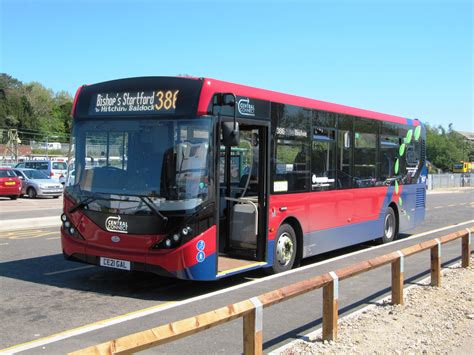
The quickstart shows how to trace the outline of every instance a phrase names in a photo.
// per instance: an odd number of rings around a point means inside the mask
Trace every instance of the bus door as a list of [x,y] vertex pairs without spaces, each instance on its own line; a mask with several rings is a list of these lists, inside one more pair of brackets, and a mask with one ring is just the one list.
[[[221,146],[219,169],[219,200],[220,208],[219,243],[220,259],[264,261],[265,257],[267,215],[268,177],[269,170],[267,165],[269,126],[263,125],[247,124],[240,122],[240,143],[238,147],[227,147]],[[219,260],[219,271],[226,269]]]

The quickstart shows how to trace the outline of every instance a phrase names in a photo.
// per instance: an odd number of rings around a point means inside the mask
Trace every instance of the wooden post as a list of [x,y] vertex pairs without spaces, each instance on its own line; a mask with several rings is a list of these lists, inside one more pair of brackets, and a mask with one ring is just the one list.
[[462,238],[462,267],[466,268],[470,265],[470,261],[471,247],[470,248],[471,242],[471,233],[470,229],[467,228],[467,235],[463,237]]
[[322,332],[323,340],[330,340],[335,341],[337,340],[338,320],[338,295],[339,281],[338,277],[334,271],[329,273],[333,280],[323,287],[323,319]]
[[401,256],[392,262],[392,304],[398,304],[403,305],[403,295],[404,273],[404,255],[400,250],[396,252]]
[[263,325],[263,309],[262,304],[258,298],[255,297],[249,300],[254,304],[255,308],[249,313],[243,317],[243,351],[244,355],[261,355],[263,352],[263,331],[262,333]]
[[431,285],[433,286],[440,287],[441,285],[441,244],[440,239],[436,238],[437,245],[431,248]]

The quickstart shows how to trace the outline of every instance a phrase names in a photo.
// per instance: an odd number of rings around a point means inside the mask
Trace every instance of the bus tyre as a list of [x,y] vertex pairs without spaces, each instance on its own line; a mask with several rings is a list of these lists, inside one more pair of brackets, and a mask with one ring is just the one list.
[[295,261],[297,249],[297,241],[295,232],[293,228],[288,224],[282,224],[278,230],[277,235],[275,239],[275,243],[273,260],[273,264],[269,271],[272,273],[278,273],[289,270],[293,267]]
[[384,218],[384,232],[383,236],[380,240],[380,243],[383,244],[389,243],[397,238],[397,230],[398,232],[397,224],[397,220],[396,215],[392,207],[388,207]]
[[35,198],[36,198],[37,194],[35,189],[33,187],[29,187],[31,188],[28,188],[27,193],[28,197],[32,199]]

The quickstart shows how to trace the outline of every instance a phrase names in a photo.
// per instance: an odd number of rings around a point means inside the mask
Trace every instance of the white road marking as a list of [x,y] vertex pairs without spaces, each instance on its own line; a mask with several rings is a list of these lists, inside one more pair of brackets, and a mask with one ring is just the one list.
[[[9,354],[17,353],[72,337],[117,324],[174,308],[212,297],[271,280],[309,269],[338,260],[351,257],[355,255],[389,246],[438,232],[468,224],[474,223],[474,219],[469,221],[463,222],[429,231],[414,235],[404,239],[366,249],[353,252],[302,267],[266,277],[220,290],[181,301],[167,303],[161,307],[159,305],[102,321],[97,322],[77,328],[68,330],[52,335],[48,337],[20,344],[4,349],[0,349],[0,353],[5,352]],[[71,271],[71,269],[52,273],[48,275],[64,272]]]
[[433,208],[436,209],[444,208],[444,206],[438,206],[436,207]]
[[67,269],[53,272],[48,273],[44,273],[43,275],[48,276],[53,275],[70,272],[75,271],[92,268],[96,266],[94,265],[89,265],[81,267]]
[[47,240],[56,240],[61,238],[59,237],[52,237],[48,238],[44,238]]
[[0,247],[2,245],[8,245],[8,243],[0,243]]

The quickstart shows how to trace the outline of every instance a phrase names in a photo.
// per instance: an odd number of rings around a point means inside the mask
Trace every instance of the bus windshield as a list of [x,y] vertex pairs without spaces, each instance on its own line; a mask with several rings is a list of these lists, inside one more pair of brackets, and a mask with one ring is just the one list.
[[80,200],[91,193],[99,193],[115,199],[120,196],[132,196],[145,197],[154,204],[153,209],[165,211],[194,209],[209,198],[210,187],[209,170],[211,165],[210,142],[212,142],[212,128],[210,118],[200,119],[159,120],[153,119],[137,119],[77,120],[74,127],[75,161],[75,174],[74,183],[68,188],[68,192]]

